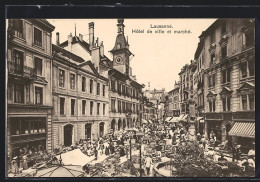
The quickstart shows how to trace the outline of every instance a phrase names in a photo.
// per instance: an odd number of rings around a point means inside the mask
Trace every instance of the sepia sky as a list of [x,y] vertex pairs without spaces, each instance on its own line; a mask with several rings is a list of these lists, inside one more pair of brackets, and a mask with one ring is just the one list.
[[[135,55],[131,57],[130,65],[132,68],[133,75],[136,75],[138,82],[147,86],[149,81],[152,89],[159,89],[164,88],[168,91],[173,90],[174,82],[179,80],[178,74],[183,66],[187,63],[190,63],[190,60],[194,59],[194,55],[196,50],[199,39],[198,38],[202,31],[208,28],[216,19],[124,19],[125,29],[125,36],[128,36],[128,40],[130,45],[130,51]],[[76,24],[76,31],[77,35],[82,33],[84,41],[88,42],[88,23],[94,22],[95,24],[94,36],[104,43],[104,54],[112,60],[112,54],[109,52],[114,46],[117,33],[117,19],[48,19],[49,22],[55,26],[55,29],[52,36],[54,45],[56,41],[56,32],[60,32],[60,43],[66,41],[69,34],[71,33],[75,36],[75,22]],[[151,28],[151,25],[172,25],[172,28]],[[185,33],[179,34],[173,32],[176,30],[191,30],[189,34]],[[135,29],[144,30],[144,33],[132,33]],[[155,33],[155,30],[160,30],[165,30],[165,33]],[[147,30],[152,30],[152,33],[147,33]],[[171,29],[171,34],[166,32]]]

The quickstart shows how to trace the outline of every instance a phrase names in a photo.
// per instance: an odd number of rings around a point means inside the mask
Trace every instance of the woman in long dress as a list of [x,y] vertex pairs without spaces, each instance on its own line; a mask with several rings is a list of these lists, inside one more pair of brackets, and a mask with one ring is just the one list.
[[28,159],[26,154],[25,156],[24,154],[23,159],[23,169],[26,170],[28,169],[28,164],[27,159]]
[[19,173],[19,169],[17,159],[17,155],[16,158],[15,156],[11,162],[12,168],[11,172],[12,170],[12,173],[16,174]]

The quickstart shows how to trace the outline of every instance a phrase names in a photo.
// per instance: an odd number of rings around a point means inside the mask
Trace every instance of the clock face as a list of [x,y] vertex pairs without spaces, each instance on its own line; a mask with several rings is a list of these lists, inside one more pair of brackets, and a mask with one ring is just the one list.
[[122,57],[117,57],[116,59],[116,63],[121,64],[122,64]]

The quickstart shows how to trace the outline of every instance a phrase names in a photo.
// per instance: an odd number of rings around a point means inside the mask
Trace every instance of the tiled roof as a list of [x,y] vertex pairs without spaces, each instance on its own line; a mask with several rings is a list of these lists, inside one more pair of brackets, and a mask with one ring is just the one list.
[[82,63],[86,61],[82,58],[64,49],[63,48],[56,45],[52,44],[52,50],[56,52],[57,53],[61,53],[61,55],[73,60],[74,61],[79,62],[77,63]]
[[[79,38],[80,37],[75,36],[73,37],[72,38],[72,44],[77,43],[81,44],[89,53],[91,52],[90,49],[90,47],[88,43],[83,40],[82,42]],[[62,43],[58,46],[63,47],[69,46],[68,45],[68,40],[66,40],[66,41]]]

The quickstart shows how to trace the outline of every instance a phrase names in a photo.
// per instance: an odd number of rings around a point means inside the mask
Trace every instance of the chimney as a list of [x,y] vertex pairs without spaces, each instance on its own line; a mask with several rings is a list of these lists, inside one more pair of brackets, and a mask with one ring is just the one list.
[[103,40],[100,45],[100,54],[103,58],[104,56],[104,49]]
[[133,75],[132,77],[135,82],[136,80],[136,75]]
[[72,44],[71,46],[72,40],[72,34],[71,32],[69,36],[68,34],[68,49],[71,53],[72,49]]
[[89,23],[89,42],[90,48],[94,47],[94,22],[90,22],[92,23]]
[[72,42],[72,34],[71,32],[69,36],[68,34],[68,44],[71,44]]
[[56,45],[59,46],[60,45],[59,36],[59,32],[56,32]]
[[81,34],[79,34],[79,40],[82,41],[83,41],[83,35]]
[[96,41],[96,47],[100,46],[99,45],[99,38],[97,38]]

